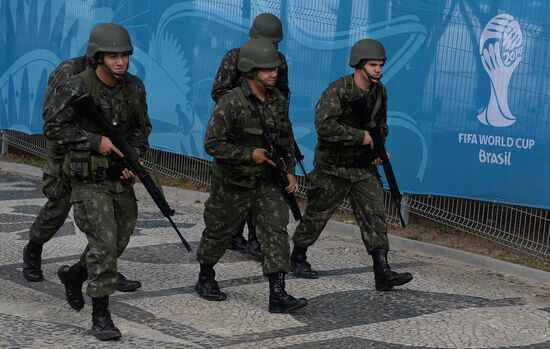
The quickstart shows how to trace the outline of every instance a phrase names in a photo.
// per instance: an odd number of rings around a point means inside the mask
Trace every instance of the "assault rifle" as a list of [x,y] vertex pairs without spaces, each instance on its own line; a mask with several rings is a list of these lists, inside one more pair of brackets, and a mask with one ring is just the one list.
[[289,185],[289,181],[287,175],[286,165],[281,154],[280,155],[273,143],[272,138],[264,118],[259,111],[256,105],[251,104],[252,113],[261,120],[262,130],[254,128],[249,128],[245,129],[245,132],[258,136],[262,136],[267,152],[267,157],[277,165],[271,169],[276,183],[279,187],[283,195],[286,202],[290,208],[293,216],[296,221],[302,221],[302,215],[295,197],[293,193],[289,193],[284,189]]
[[309,179],[307,173],[303,164],[304,156],[301,152],[299,147],[296,141],[294,139],[294,143],[295,157],[297,162],[300,167],[305,178],[307,183],[309,184]]
[[94,122],[106,132],[107,136],[116,147],[121,151],[124,156],[122,159],[130,170],[137,175],[141,182],[164,216],[168,219],[188,251],[191,251],[191,247],[181,234],[171,217],[175,214],[175,210],[170,207],[164,196],[155,183],[150,175],[141,164],[131,148],[116,126],[112,125],[104,116],[102,112],[97,106],[88,92],[80,97],[73,101],[73,105],[90,120]]
[[392,200],[396,207],[402,228],[406,226],[404,219],[401,213],[401,205],[402,195],[399,190],[392,166],[388,157],[385,146],[385,141],[384,136],[380,127],[373,118],[377,111],[380,105],[380,101],[381,97],[379,96],[372,114],[369,114],[367,104],[367,97],[365,94],[349,99],[348,104],[356,115],[366,118],[370,134],[373,141],[374,149],[365,150],[355,161],[354,166],[361,167],[366,167],[371,166],[373,161],[378,158],[382,159],[382,165],[390,190]]
[[293,216],[296,221],[302,221],[302,215],[296,199],[293,193],[288,193],[285,188],[289,186],[289,181],[287,175],[286,165],[282,157],[279,153],[274,146],[271,138],[269,134],[262,132],[264,140],[265,145],[267,150],[267,157],[274,162],[276,166],[271,169],[273,173],[275,181],[280,188],[286,202],[289,206],[291,210]]

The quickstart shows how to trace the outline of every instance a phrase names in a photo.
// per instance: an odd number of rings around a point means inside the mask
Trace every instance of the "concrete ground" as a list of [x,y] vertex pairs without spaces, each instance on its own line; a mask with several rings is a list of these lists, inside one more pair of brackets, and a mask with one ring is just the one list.
[[[287,277],[287,289],[293,296],[309,298],[309,305],[291,315],[271,314],[267,311],[268,295],[268,280],[261,276],[261,265],[234,251],[228,251],[216,267],[217,279],[229,298],[223,302],[208,302],[198,297],[193,290],[199,268],[194,255],[204,226],[202,218],[204,195],[176,189],[166,189],[170,204],[178,211],[174,220],[195,251],[188,254],[169,224],[142,190],[138,190],[140,212],[137,228],[127,249],[119,261],[119,270],[129,278],[141,280],[143,287],[134,293],[115,293],[111,298],[111,309],[114,321],[124,335],[119,342],[100,342],[91,335],[91,301],[85,295],[86,305],[80,312],[73,311],[64,300],[64,290],[56,275],[58,266],[75,262],[86,244],[86,237],[76,228],[71,214],[58,234],[44,246],[43,265],[45,282],[29,283],[22,276],[22,250],[28,239],[28,230],[45,199],[41,191],[40,170],[0,162],[0,348],[316,348],[550,348],[550,277],[544,272],[525,272],[524,276],[504,273],[508,265],[497,262],[478,263],[481,259],[454,251],[393,239],[389,262],[394,270],[413,272],[414,281],[393,291],[384,293],[375,291],[371,261],[356,234],[345,232],[332,223],[310,250],[310,261],[320,272],[321,277],[315,281]],[[445,258],[446,250],[454,259]],[[455,256],[466,256],[460,262]]]

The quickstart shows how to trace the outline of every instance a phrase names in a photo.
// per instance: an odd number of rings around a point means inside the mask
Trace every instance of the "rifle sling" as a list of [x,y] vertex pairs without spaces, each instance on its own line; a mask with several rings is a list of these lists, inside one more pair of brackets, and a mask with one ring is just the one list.
[[[359,96],[359,89],[356,85],[353,79],[353,75],[348,75],[344,77],[345,87],[346,85],[345,91],[346,99],[349,100],[355,98]],[[375,105],[371,113],[370,117],[370,121],[368,127],[370,129],[374,128],[377,124],[375,120],[375,117],[381,107],[383,90],[380,90],[377,94]],[[375,90],[374,86],[369,90],[367,95],[362,94],[362,98],[365,98],[365,101],[368,101],[368,96]]]
[[257,104],[255,101],[251,101],[246,98],[243,91],[239,86],[235,90],[240,100],[244,107],[249,109],[253,117],[259,118],[262,129],[268,139],[272,141],[271,134],[267,127],[266,121],[263,114],[261,113]]
[[[382,93],[378,92],[377,95],[375,104],[370,116],[370,120],[367,126],[368,129],[373,129],[378,126],[375,118],[377,114],[380,109],[382,102]],[[361,98],[365,98],[365,102],[369,101],[368,100],[368,95]]]

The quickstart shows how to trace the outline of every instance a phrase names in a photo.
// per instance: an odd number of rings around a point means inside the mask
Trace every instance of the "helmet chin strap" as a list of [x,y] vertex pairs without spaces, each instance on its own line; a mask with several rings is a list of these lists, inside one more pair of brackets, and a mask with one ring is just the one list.
[[[106,65],[103,64],[103,65],[109,74],[114,78],[118,80],[122,78],[123,76],[123,75],[115,73],[111,68]],[[126,70],[127,71],[129,67],[129,63]]]
[[[123,76],[123,75],[115,73],[111,68],[104,64],[103,56],[98,59],[98,63],[103,66],[107,73],[108,73],[114,78],[118,80],[122,78]],[[126,69],[127,72],[129,68],[129,61]]]
[[252,79],[257,82],[265,89],[270,91],[274,89],[275,86],[266,84],[265,82],[258,78],[256,74],[252,73]]
[[382,76],[382,73],[378,79],[376,79],[370,74],[367,71],[364,67],[363,65],[361,68],[361,70],[368,81],[374,84],[375,84],[379,83]]

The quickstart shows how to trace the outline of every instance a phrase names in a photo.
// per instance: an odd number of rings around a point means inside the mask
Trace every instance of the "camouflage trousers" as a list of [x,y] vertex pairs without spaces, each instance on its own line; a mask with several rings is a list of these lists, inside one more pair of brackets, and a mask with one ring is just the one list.
[[43,177],[43,186],[42,191],[48,200],[39,213],[30,229],[29,235],[29,239],[37,243],[43,244],[49,241],[61,227],[64,223],[69,213],[72,204],[70,203],[71,192],[70,181],[60,174],[55,175],[44,172]]
[[[43,244],[49,241],[63,225],[69,213],[72,206],[71,197],[71,184],[67,177],[60,173],[61,169],[58,165],[60,171],[45,171],[43,174],[43,185],[42,190],[44,194],[48,199],[46,203],[41,209],[33,224],[30,229],[29,235],[29,239],[37,243]],[[81,256],[81,263],[86,267],[86,255],[90,248],[88,244]],[[51,164],[55,167],[55,163]]]
[[349,197],[353,212],[361,231],[363,241],[369,254],[374,250],[380,248],[389,250],[389,244],[387,236],[387,227],[385,221],[385,211],[383,197],[383,190],[378,176],[374,175],[355,182],[315,170],[310,175],[310,186],[307,193],[308,205],[303,217],[303,221],[298,224],[293,236],[294,245],[306,248],[312,245],[316,242],[329,219],[347,196]]
[[[107,181],[98,183],[74,184],[71,199],[74,206],[74,216],[77,227],[86,234],[88,240],[87,253],[85,250],[85,260],[88,273],[88,283],[86,293],[91,297],[100,298],[112,294],[116,289],[117,260],[126,248],[137,221],[137,204],[133,187],[129,184],[124,184],[118,181]],[[85,262],[83,257],[80,262]]]
[[222,257],[229,245],[232,234],[244,220],[250,219],[256,227],[257,237],[265,257],[262,265],[264,275],[280,272],[288,273],[289,269],[289,241],[286,227],[289,219],[288,208],[278,187],[271,182],[258,185],[251,189],[242,188],[237,186],[221,184],[219,180],[213,177],[210,196],[205,203],[204,218],[205,226],[197,253],[197,260],[202,264],[215,264]]

